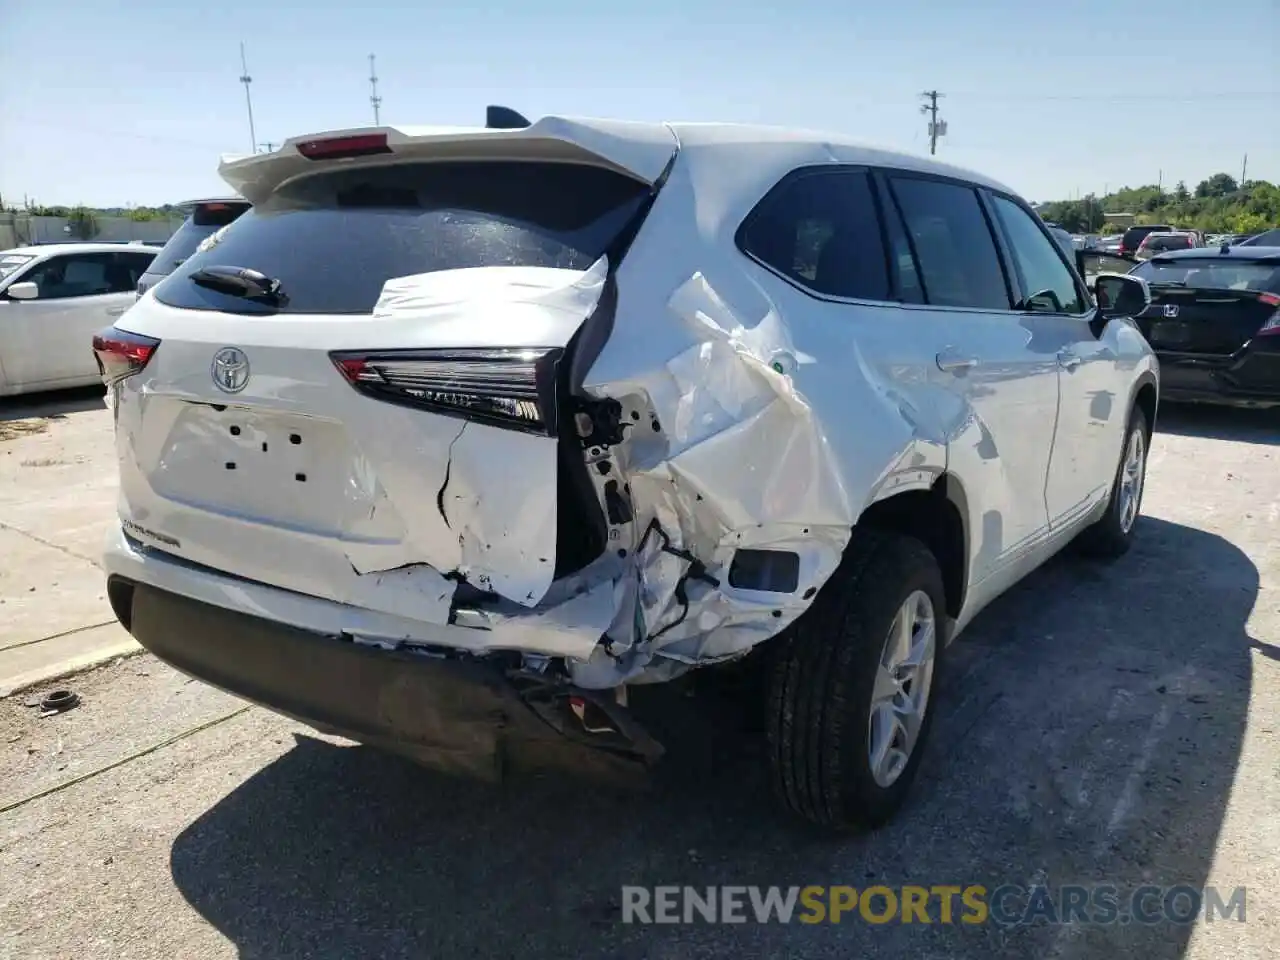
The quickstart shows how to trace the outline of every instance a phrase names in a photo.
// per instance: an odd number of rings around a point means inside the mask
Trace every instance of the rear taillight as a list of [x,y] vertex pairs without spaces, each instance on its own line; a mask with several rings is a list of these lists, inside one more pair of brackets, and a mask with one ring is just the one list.
[[298,153],[310,160],[338,159],[388,153],[392,152],[385,133],[378,133],[329,138],[306,141],[297,144]]
[[525,348],[491,349],[476,348],[379,352],[336,352],[330,357],[343,377],[361,393],[377,399],[503,427],[543,434],[555,434],[556,366],[563,352],[558,348]]
[[113,326],[101,331],[93,337],[92,345],[104,383],[110,385],[138,373],[144,369],[160,344],[159,340],[124,331]]

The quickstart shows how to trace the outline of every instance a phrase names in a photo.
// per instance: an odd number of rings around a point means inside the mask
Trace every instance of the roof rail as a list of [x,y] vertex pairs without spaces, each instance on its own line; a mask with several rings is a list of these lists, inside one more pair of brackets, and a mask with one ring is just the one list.
[[513,109],[498,105],[489,105],[486,109],[486,128],[493,129],[524,129],[532,125],[528,119]]

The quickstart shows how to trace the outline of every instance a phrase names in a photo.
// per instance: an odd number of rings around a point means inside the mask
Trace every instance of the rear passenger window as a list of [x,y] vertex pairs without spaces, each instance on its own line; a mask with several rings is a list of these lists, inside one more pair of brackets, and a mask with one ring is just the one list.
[[993,200],[997,215],[1004,227],[1020,279],[1025,299],[1020,306],[1027,311],[1076,314],[1083,312],[1085,307],[1073,274],[1063,261],[1055,244],[1043,231],[1028,212],[1007,198],[995,196]]
[[1010,310],[1008,291],[994,240],[976,192],[972,188],[945,182],[907,177],[892,177],[890,183],[914,249],[927,302],[934,305],[1000,310]]
[[799,285],[823,295],[872,300],[889,300],[890,292],[887,264],[869,175],[860,171],[807,171],[783,181],[766,196],[746,221],[737,238],[741,248]]

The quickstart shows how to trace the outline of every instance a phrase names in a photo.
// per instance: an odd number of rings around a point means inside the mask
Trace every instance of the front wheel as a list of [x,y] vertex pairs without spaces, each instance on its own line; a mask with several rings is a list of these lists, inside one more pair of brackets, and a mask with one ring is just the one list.
[[1124,445],[1106,512],[1101,518],[1081,533],[1077,541],[1081,551],[1087,555],[1103,559],[1114,559],[1127,552],[1132,542],[1142,501],[1150,440],[1150,427],[1143,411],[1135,406],[1130,415]]
[[932,700],[945,633],[946,613],[941,572],[932,553],[917,540],[890,532],[857,531],[841,566],[808,612],[782,638],[771,676],[768,718],[768,743],[775,792],[791,811],[822,827],[840,830],[878,826],[892,817],[904,801],[917,770],[934,714]]

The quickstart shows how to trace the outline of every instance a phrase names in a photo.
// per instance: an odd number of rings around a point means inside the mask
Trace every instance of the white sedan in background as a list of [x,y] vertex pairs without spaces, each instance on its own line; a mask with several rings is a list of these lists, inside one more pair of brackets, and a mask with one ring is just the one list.
[[91,344],[93,334],[111,324],[135,302],[137,281],[158,253],[156,248],[134,244],[84,242],[33,246],[0,251],[0,396],[89,385],[102,382]]

